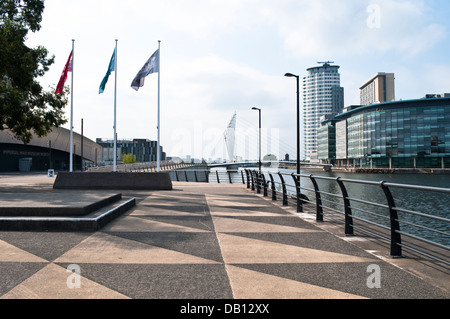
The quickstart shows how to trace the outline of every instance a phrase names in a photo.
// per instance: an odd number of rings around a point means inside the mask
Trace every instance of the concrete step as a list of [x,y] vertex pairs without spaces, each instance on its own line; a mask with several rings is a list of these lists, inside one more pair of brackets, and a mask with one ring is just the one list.
[[[127,197],[123,198],[121,194],[92,194],[72,193],[58,193],[50,199],[48,193],[44,193],[27,194],[20,194],[22,200],[20,207],[13,207],[17,204],[15,199],[19,194],[1,194],[0,199],[0,230],[7,231],[97,231],[112,220],[125,212],[129,209],[135,206],[135,197]],[[29,199],[23,200],[24,196]]]

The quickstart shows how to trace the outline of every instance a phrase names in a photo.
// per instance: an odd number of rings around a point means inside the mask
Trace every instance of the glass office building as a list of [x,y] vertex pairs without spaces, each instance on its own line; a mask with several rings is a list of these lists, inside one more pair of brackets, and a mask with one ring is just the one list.
[[332,119],[333,120],[327,120],[323,121],[318,129],[317,133],[318,147],[318,158],[322,163],[333,164],[335,163],[336,155],[336,120]]
[[[341,131],[347,133],[345,137],[338,133],[335,138],[337,158],[349,165],[362,167],[383,168],[450,168],[450,98],[426,98],[416,100],[400,101],[363,106],[336,116],[337,125]],[[339,154],[346,154],[346,159],[342,158]],[[328,144],[333,142],[329,139]],[[323,139],[320,143],[325,143]]]

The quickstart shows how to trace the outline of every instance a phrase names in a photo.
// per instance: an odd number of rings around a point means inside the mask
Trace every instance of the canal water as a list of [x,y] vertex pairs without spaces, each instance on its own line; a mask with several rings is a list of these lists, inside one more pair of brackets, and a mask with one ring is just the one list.
[[[450,194],[390,187],[396,206],[404,209],[450,219]],[[383,181],[391,183],[446,188],[450,188],[450,175],[426,174],[361,174],[355,173],[315,171],[302,170],[301,173],[305,175],[321,176],[347,179],[379,182]],[[401,225],[401,230],[407,233],[450,246],[450,224],[439,220],[430,219],[415,215],[398,212],[399,219],[403,221]],[[387,201],[382,188],[378,185],[365,185],[358,183],[343,182],[350,198],[386,205]],[[351,214],[382,225],[389,226],[389,213],[387,209],[352,201],[350,205],[354,208]],[[341,191],[336,181],[316,179],[320,190],[327,193],[341,195]],[[323,205],[343,211],[343,202],[341,198],[322,195]],[[310,178],[302,177],[301,182],[302,191],[311,201],[315,202],[315,193],[311,190],[314,188]],[[276,173],[281,172],[289,175],[296,171],[271,168],[262,168],[269,180],[268,172]],[[290,185],[288,192],[295,194],[294,182],[291,176],[284,176],[286,183]],[[419,225],[439,231],[441,233],[436,233],[409,224]],[[239,171],[233,179],[238,182],[242,175]],[[278,175],[273,174],[275,182],[279,181]],[[281,185],[277,189],[281,192]]]

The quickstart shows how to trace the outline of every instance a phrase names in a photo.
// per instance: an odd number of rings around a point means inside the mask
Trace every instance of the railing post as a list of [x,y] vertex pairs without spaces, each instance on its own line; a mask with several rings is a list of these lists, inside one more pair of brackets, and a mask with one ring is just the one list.
[[282,184],[283,196],[283,206],[287,206],[288,204],[287,196],[286,185],[283,177],[281,173],[278,173],[279,176]]
[[179,180],[178,172],[176,169],[175,171],[177,183]]
[[255,190],[254,177],[254,171],[250,171],[251,181],[251,190],[253,191]]
[[273,177],[271,173],[269,173],[269,174],[271,181],[272,198],[273,201],[276,201],[277,197],[276,196],[276,190],[274,181]]
[[250,183],[249,170],[245,169],[247,180],[247,187],[249,190],[250,186]]
[[321,197],[319,190],[319,188],[316,180],[314,179],[312,174],[308,177],[310,178],[313,185],[315,191],[316,203],[316,221],[321,222],[323,222],[323,211]]
[[198,182],[197,172],[198,171],[194,170],[195,181]]
[[389,208],[390,220],[391,235],[390,252],[390,257],[394,258],[398,258],[402,257],[402,251],[401,240],[400,227],[394,199],[390,190],[385,184],[385,181],[381,181],[380,185],[386,197],[388,204]]
[[230,184],[232,184],[232,180],[230,171],[227,171]]
[[187,183],[188,181],[188,179],[187,172],[185,169],[184,173],[186,181]]
[[217,183],[220,183],[219,174],[218,176],[218,172],[216,169],[216,175]]
[[296,189],[297,207],[297,212],[303,212],[302,205],[301,196],[301,192],[299,182],[300,176],[298,176],[298,177],[293,174],[291,174],[292,178],[293,178],[295,187]]
[[351,209],[350,204],[350,202],[348,198],[348,194],[346,189],[345,186],[341,180],[341,177],[337,177],[336,180],[341,190],[343,198],[344,203],[345,221],[345,235],[349,236],[354,235],[353,226],[353,221]]
[[256,185],[257,193],[260,194],[261,192],[261,179],[260,175],[261,175],[259,171],[256,173],[255,171],[256,179]]
[[244,175],[242,170],[241,170],[242,184],[245,184]]
[[261,174],[262,178],[263,186],[263,196],[266,197],[268,196],[267,184],[264,174]]

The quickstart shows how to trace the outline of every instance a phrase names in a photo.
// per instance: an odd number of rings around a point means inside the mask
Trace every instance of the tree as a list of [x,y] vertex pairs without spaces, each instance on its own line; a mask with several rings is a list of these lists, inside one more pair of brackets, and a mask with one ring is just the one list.
[[130,153],[128,154],[123,153],[122,156],[122,163],[126,164],[130,164],[138,162],[135,155]]
[[272,160],[276,161],[277,159],[276,155],[272,154],[268,154],[264,156],[263,159],[265,161]]
[[33,130],[38,137],[46,136],[54,126],[58,127],[67,121],[64,117],[64,108],[67,104],[68,88],[60,95],[54,95],[54,88],[45,91],[37,80],[45,74],[54,62],[54,56],[48,57],[49,53],[45,47],[39,46],[33,49],[26,46],[24,42],[29,31],[34,32],[39,31],[44,7],[44,0],[1,0],[0,5],[0,130],[9,129],[17,139],[27,143],[31,140]]

